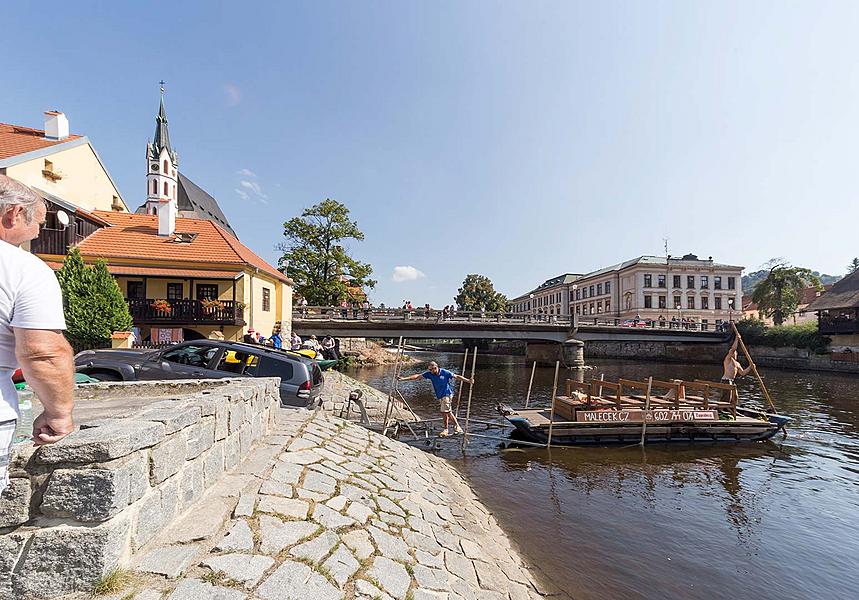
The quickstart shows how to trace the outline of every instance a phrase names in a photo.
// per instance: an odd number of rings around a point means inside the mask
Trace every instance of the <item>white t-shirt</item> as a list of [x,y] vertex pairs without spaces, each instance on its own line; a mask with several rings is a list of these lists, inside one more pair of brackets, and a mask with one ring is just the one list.
[[53,271],[37,256],[0,240],[0,422],[17,418],[18,411],[17,393],[10,377],[18,366],[15,355],[15,341],[13,328],[30,329],[61,330],[66,328],[63,312],[62,298],[59,284]]

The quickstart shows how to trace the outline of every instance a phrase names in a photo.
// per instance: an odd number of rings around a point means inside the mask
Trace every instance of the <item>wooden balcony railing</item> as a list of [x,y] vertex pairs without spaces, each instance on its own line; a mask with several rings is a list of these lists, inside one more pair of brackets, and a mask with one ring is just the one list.
[[154,307],[156,299],[127,299],[129,309],[135,324],[208,324],[241,326],[245,324],[243,315],[244,306],[234,301],[225,300],[220,302],[224,307],[213,306],[205,307],[200,300],[167,300],[167,309],[159,310]]
[[820,319],[818,327],[819,333],[823,335],[844,334],[854,334],[859,333],[859,320],[853,319],[836,319],[838,318],[829,320]]
[[33,239],[30,244],[31,252],[35,254],[66,255],[70,246],[79,243],[85,238],[67,229],[60,229],[42,228],[37,238]]

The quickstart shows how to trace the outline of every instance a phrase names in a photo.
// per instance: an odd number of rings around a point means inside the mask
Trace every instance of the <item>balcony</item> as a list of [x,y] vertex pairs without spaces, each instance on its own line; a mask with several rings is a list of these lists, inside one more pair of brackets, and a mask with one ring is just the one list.
[[157,310],[153,305],[155,299],[138,299],[127,300],[134,323],[140,325],[144,324],[179,325],[222,325],[241,326],[245,325],[243,314],[244,308],[240,303],[228,300],[221,301],[222,307],[205,307],[200,300],[171,300],[167,301],[169,307],[165,310]]
[[31,241],[30,248],[32,253],[37,254],[58,255],[62,256],[66,255],[70,246],[81,242],[84,238],[84,236],[77,234],[71,229],[54,229],[45,227],[40,230],[38,237]]
[[828,319],[820,318],[818,325],[818,332],[823,335],[852,334],[859,334],[859,320],[846,318],[838,318]]

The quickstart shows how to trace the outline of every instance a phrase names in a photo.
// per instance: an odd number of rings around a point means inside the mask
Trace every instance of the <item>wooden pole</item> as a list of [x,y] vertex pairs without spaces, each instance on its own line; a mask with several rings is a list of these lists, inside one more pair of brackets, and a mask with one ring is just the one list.
[[650,406],[651,394],[653,377],[651,376],[648,380],[647,390],[645,404],[645,411],[643,419],[643,423],[640,442],[639,444],[642,448],[645,443],[645,437],[647,422],[647,412]]
[[732,326],[740,346],[750,365],[754,374],[757,379],[768,402],[773,412],[777,414],[778,412],[763,381],[749,352],[737,328],[735,323],[731,321]]
[[[473,382],[469,386],[469,390],[467,402],[467,408],[464,431],[462,446],[463,450],[466,448],[468,439],[469,422],[473,388]],[[472,357],[471,380],[474,381],[474,377],[477,355],[477,348],[475,345]]]
[[[455,415],[458,419],[461,404],[462,390],[463,386],[459,386],[457,392],[457,399]],[[467,347],[464,354],[463,363],[461,373],[464,375],[466,371],[469,351]]]
[[559,367],[560,361],[556,361],[552,394],[552,399],[550,411],[550,422],[548,435],[547,448],[550,448],[553,434],[554,412],[559,372]]
[[532,365],[532,369],[529,381],[529,384],[526,397],[524,408],[528,408],[535,373],[536,365],[536,361],[534,361]]
[[403,337],[400,335],[398,343],[395,363],[392,375],[391,386],[384,416],[383,429],[383,434],[384,436],[387,432],[389,416],[391,412],[392,404],[395,394],[397,379],[399,374],[400,356],[403,349]]

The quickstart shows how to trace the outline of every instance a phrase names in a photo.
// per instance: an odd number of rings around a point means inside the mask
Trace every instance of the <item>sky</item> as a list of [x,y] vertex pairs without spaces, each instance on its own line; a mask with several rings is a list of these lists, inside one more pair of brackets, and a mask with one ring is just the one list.
[[755,271],[774,256],[830,274],[841,274],[857,254],[859,110],[859,2],[440,1],[238,2],[4,2],[4,66],[0,121],[41,128],[44,109],[63,110],[74,132],[89,136],[132,210],[146,199],[145,143],[154,133],[160,79],[165,80],[170,133],[183,173],[215,197],[243,242],[274,264],[285,221],[328,197],[346,204],[366,238],[348,245],[354,256],[373,265],[377,286],[369,295],[374,303],[448,305],[468,273],[484,274],[511,298],[560,273],[587,272],[644,254],[673,255],[692,253]]

